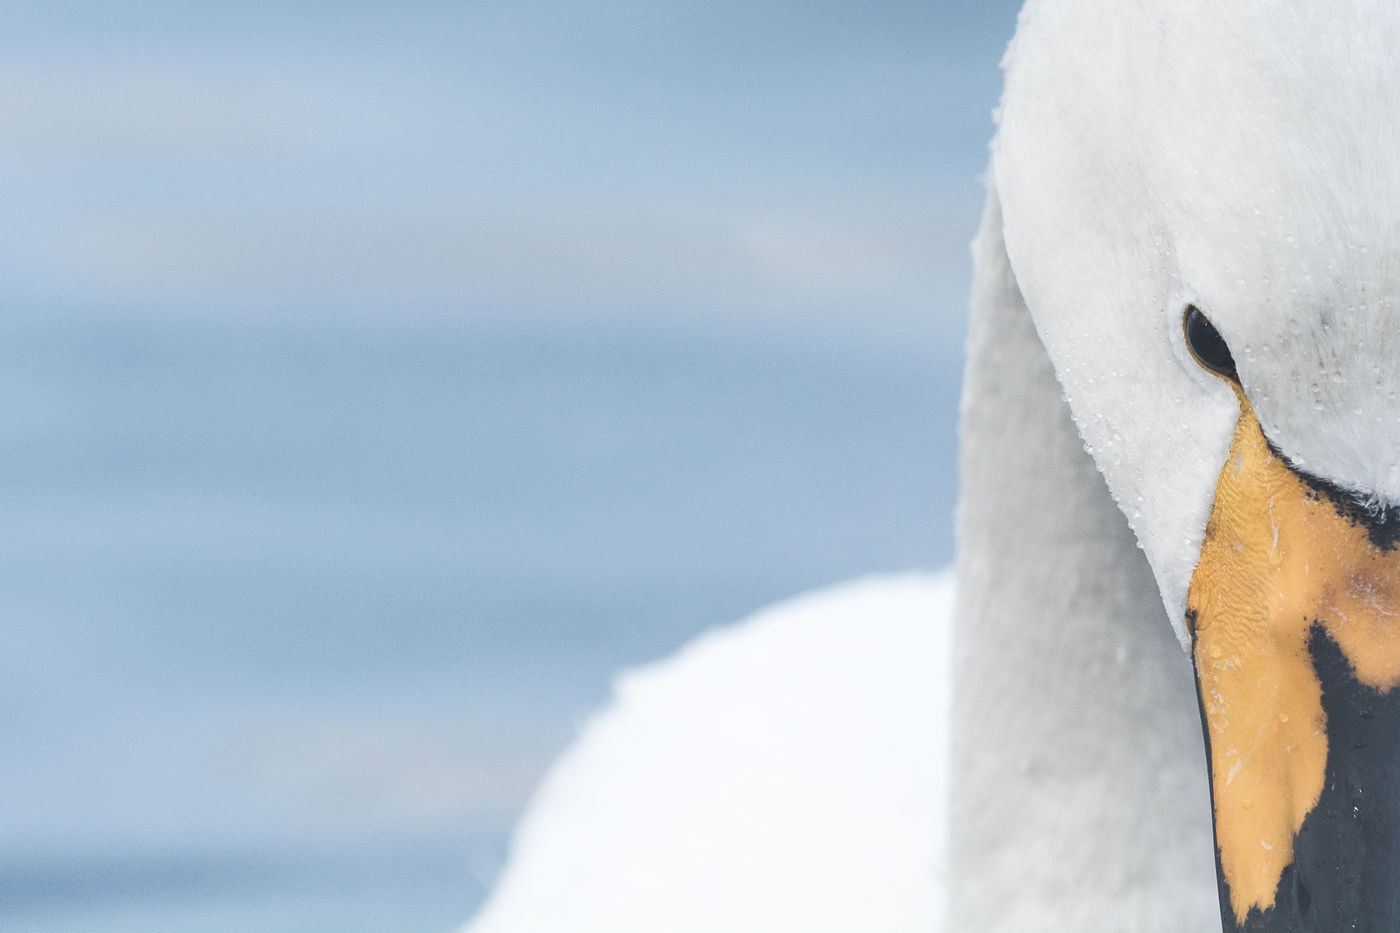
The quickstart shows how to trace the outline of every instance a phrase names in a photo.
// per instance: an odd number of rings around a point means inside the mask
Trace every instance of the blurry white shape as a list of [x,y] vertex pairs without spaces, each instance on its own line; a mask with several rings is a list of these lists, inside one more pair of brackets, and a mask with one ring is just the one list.
[[941,914],[940,870],[953,581],[949,574],[869,578],[785,602],[730,628],[704,635],[673,658],[626,673],[616,684],[616,699],[555,764],[516,832],[511,857],[490,900],[464,933],[635,933],[929,930]]

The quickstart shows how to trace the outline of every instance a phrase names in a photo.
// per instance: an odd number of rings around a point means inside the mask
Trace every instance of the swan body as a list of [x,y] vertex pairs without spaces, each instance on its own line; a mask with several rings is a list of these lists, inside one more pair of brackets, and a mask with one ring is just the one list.
[[[769,754],[783,735],[809,735],[821,718],[785,701],[783,656],[808,638],[803,626],[754,623],[754,657],[737,634],[711,667],[689,654],[638,679],[556,770],[518,836],[518,853],[473,933],[534,929],[681,930],[701,901],[736,897],[743,908],[700,928],[1009,931],[1274,931],[1400,928],[1400,805],[1392,777],[1400,766],[1400,365],[1400,169],[1400,8],[1373,0],[1218,5],[1207,0],[1029,0],[1009,50],[975,261],[963,410],[952,702],[946,717],[935,692],[876,709],[837,694],[803,694],[829,719],[863,708],[839,741],[876,756],[866,739],[924,702],[927,740],[946,744],[930,770],[892,752],[888,761],[924,778],[923,791],[882,801],[904,809],[902,821],[872,806],[872,820],[926,830],[931,850],[889,843],[888,854],[925,881],[891,894],[876,871],[815,831],[847,802],[820,745],[789,762]],[[677,714],[667,738],[642,706],[662,710],[668,678],[711,677],[717,701],[700,721]],[[930,612],[926,634],[888,632],[891,670],[907,678],[909,651],[939,684],[950,662],[937,651],[940,621]],[[754,792],[723,819],[704,818],[671,832],[666,821],[720,785]],[[596,925],[564,904],[638,903],[669,890],[642,925]],[[775,744],[728,756],[708,723],[758,723]],[[845,899],[870,911],[863,922],[799,920],[804,891],[815,905]],[[723,681],[755,659],[773,678],[762,691],[725,700]],[[631,819],[653,827],[624,863],[604,856]],[[762,836],[768,812],[798,825],[786,854]],[[1207,361],[1183,325],[1195,314],[1225,349]],[[681,766],[645,786],[653,748]],[[740,872],[670,852],[717,852],[716,840]],[[574,860],[526,869],[549,846]]]
[[738,625],[704,635],[671,659],[627,673],[615,684],[615,699],[553,767],[516,832],[512,856],[490,900],[469,929],[474,933],[648,933],[905,930],[934,930],[944,907],[938,883],[950,680],[936,665],[949,661],[952,579],[946,574],[865,579],[779,604]]

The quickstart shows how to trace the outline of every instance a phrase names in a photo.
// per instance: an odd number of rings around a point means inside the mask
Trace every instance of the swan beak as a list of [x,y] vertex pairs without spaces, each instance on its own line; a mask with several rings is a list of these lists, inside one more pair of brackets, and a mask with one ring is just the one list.
[[1400,689],[1400,523],[1385,524],[1338,492],[1294,472],[1266,442],[1249,402],[1241,395],[1242,413],[1230,454],[1218,481],[1215,504],[1188,594],[1188,617],[1210,769],[1222,913],[1226,931],[1400,930]]

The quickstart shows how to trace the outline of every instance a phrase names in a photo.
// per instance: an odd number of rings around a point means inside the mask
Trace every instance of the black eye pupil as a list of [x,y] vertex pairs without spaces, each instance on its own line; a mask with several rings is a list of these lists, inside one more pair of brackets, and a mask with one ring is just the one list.
[[1184,327],[1186,339],[1191,352],[1202,366],[1220,375],[1233,380],[1237,380],[1236,366],[1227,344],[1207,317],[1194,305],[1187,308],[1184,318]]

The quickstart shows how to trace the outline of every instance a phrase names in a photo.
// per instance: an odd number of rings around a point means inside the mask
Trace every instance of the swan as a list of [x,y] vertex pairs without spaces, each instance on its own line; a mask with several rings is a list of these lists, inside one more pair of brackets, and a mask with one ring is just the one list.
[[521,827],[513,857],[471,933],[549,930],[1400,930],[1400,623],[1400,191],[1400,8],[1373,0],[1223,4],[1201,0],[1028,0],[1009,48],[975,259],[962,420],[956,578],[871,581],[777,608],[621,681],[618,705],[595,721],[547,780]]

